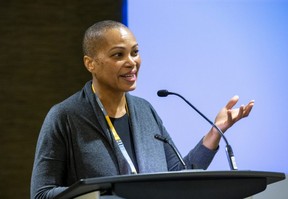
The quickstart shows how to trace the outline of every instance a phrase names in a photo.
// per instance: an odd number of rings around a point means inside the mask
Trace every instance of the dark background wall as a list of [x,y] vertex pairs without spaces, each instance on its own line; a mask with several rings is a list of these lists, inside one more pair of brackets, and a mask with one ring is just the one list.
[[97,21],[105,19],[122,20],[122,0],[59,0],[55,1],[47,0],[12,0],[4,1],[0,0],[0,7],[0,128],[0,199],[30,198],[30,180],[36,142],[41,125],[46,114],[51,106],[67,97],[80,89],[90,77],[82,63],[81,43],[83,34],[86,28]]

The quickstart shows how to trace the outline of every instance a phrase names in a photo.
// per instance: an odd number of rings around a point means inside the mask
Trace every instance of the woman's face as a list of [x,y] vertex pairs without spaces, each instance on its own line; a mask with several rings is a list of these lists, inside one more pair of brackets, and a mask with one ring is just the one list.
[[105,41],[101,42],[101,47],[97,51],[95,56],[93,59],[93,70],[89,70],[93,75],[96,82],[95,89],[101,92],[111,91],[114,92],[125,92],[133,90],[136,88],[136,84],[138,73],[140,67],[141,61],[140,55],[138,53],[138,45],[136,40],[134,36],[128,29],[124,28],[114,28],[104,33]]

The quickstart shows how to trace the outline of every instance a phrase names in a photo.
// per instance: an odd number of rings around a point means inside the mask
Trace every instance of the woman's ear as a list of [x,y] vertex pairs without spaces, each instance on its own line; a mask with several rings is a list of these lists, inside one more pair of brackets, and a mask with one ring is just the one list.
[[83,59],[84,63],[85,66],[88,71],[91,72],[94,70],[94,62],[93,58],[89,57],[90,56],[85,55]]

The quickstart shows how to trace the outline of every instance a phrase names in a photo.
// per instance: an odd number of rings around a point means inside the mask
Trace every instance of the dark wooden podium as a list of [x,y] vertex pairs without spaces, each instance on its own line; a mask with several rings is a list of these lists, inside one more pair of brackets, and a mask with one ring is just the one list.
[[214,171],[192,170],[186,170],[182,171],[147,174],[125,175],[119,176],[83,179],[77,182],[56,197],[56,199],[71,199],[91,192],[108,190],[116,195],[126,199],[194,199],[192,198],[201,199],[238,199],[248,197],[265,190],[268,184],[274,183],[285,179],[285,174],[276,172],[250,171]]

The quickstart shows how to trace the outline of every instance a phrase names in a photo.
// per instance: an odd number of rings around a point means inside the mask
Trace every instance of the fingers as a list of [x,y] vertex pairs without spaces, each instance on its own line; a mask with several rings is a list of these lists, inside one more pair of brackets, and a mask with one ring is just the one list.
[[243,117],[247,117],[250,113],[254,105],[254,100],[251,100],[245,107]]
[[239,97],[237,95],[233,97],[232,97],[224,108],[222,108],[220,112],[218,114],[215,119],[215,123],[217,126],[221,126],[221,130],[224,132],[232,126],[237,122],[243,118],[247,117],[250,113],[254,105],[254,100],[252,100],[246,105],[242,105],[238,108],[233,108],[238,101],[239,101]]
[[232,97],[229,102],[228,102],[226,106],[227,114],[227,122],[233,125],[235,123],[241,119],[248,116],[250,113],[254,105],[254,100],[252,100],[245,106],[246,105],[241,105],[240,107],[236,109],[232,109],[239,100],[239,98],[236,94],[236,96]]
[[[239,107],[237,115],[233,118],[233,114],[231,117],[232,123],[234,123],[238,121],[243,118],[247,117],[250,113],[254,105],[254,101],[250,101],[246,106],[244,105],[242,105]],[[227,111],[231,111],[233,110],[229,110]],[[235,110],[237,110],[236,108]]]
[[244,112],[244,105],[242,105],[239,107],[239,111],[237,117],[235,118],[235,122],[241,120],[239,119],[243,118]]
[[225,107],[227,108],[225,109],[229,109],[228,110],[233,108],[234,105],[235,107],[235,105],[238,101],[239,100],[239,96],[236,95],[232,97],[229,101]]
[[228,124],[232,124],[233,122],[232,110],[230,109],[228,110],[227,111],[227,120]]
[[244,105],[240,106],[239,108],[235,109],[231,109],[227,110],[227,121],[231,126],[242,118],[243,118],[244,112]]

